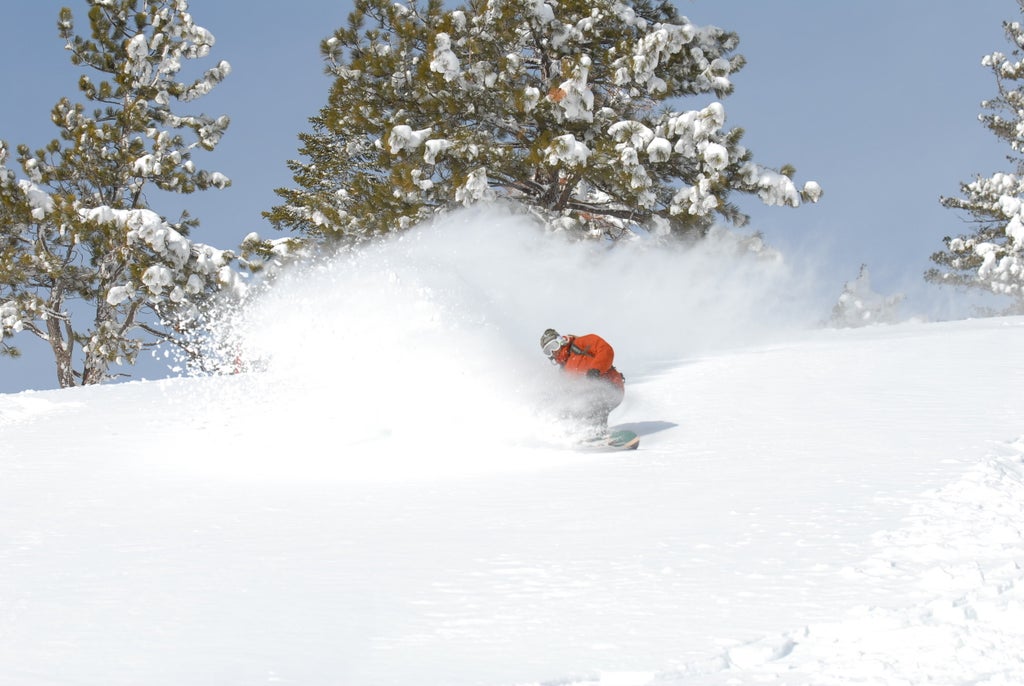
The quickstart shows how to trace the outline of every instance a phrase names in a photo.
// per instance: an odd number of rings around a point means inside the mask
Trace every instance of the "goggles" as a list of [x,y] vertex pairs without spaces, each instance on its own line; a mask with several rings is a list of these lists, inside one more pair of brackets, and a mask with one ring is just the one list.
[[568,343],[568,339],[564,336],[560,336],[553,339],[543,346],[543,352],[547,357],[551,357],[560,349]]

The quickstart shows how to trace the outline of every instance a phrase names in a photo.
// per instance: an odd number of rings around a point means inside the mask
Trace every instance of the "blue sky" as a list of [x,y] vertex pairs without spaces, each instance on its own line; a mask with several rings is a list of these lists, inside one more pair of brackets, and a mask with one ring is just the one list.
[[[939,206],[939,196],[958,194],[959,182],[1009,168],[1003,146],[977,122],[980,101],[995,94],[994,81],[979,60],[994,50],[1010,51],[1000,23],[1021,18],[1014,0],[861,0],[857,2],[817,2],[810,0],[676,0],[682,12],[697,24],[714,24],[738,33],[748,65],[734,77],[735,94],[724,100],[729,127],[742,127],[756,161],[769,166],[795,165],[798,184],[816,179],[826,191],[821,203],[795,209],[762,207],[756,200],[740,204],[752,217],[751,225],[792,260],[815,271],[836,297],[864,262],[870,267],[876,291],[906,294],[916,313],[936,318],[958,315],[955,294],[924,284],[922,274],[944,235],[962,232],[962,217]],[[230,61],[233,74],[197,105],[205,114],[231,116],[232,125],[219,147],[201,162],[204,167],[224,172],[233,180],[232,188],[188,196],[187,208],[203,222],[193,238],[222,248],[234,247],[250,232],[274,235],[260,214],[278,201],[272,189],[292,183],[285,162],[297,156],[297,135],[325,101],[330,81],[323,73],[318,42],[344,23],[352,4],[346,0],[297,0],[284,4],[192,0],[189,8],[195,20],[218,38],[212,58]],[[0,140],[39,148],[57,135],[48,114],[60,96],[76,98],[78,70],[70,64],[54,25],[61,5],[72,7],[82,33],[88,30],[84,0],[6,0],[0,14]],[[26,334],[15,340],[26,353],[20,361],[0,359],[0,393],[57,386],[48,348]],[[153,209],[173,215],[160,198]]]

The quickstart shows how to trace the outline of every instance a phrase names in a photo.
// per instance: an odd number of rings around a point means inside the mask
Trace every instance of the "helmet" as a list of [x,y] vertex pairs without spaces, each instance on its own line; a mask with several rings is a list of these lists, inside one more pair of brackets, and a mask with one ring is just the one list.
[[550,357],[568,342],[566,338],[560,335],[556,330],[549,328],[541,335],[540,344],[545,354]]

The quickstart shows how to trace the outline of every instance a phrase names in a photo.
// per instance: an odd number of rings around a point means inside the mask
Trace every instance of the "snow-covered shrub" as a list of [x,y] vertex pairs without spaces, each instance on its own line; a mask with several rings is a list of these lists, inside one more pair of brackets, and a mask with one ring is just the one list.
[[876,293],[872,288],[869,270],[866,265],[861,265],[858,277],[854,280],[847,282],[833,309],[830,323],[837,327],[859,327],[874,324],[889,324],[899,321],[899,307],[905,298],[902,294],[887,296]]

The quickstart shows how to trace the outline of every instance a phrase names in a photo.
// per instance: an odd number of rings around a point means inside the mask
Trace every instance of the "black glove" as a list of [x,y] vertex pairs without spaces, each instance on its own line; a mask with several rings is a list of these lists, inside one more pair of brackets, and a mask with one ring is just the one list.
[[589,369],[586,373],[587,378],[595,378],[595,379],[600,377],[600,371],[597,369]]

